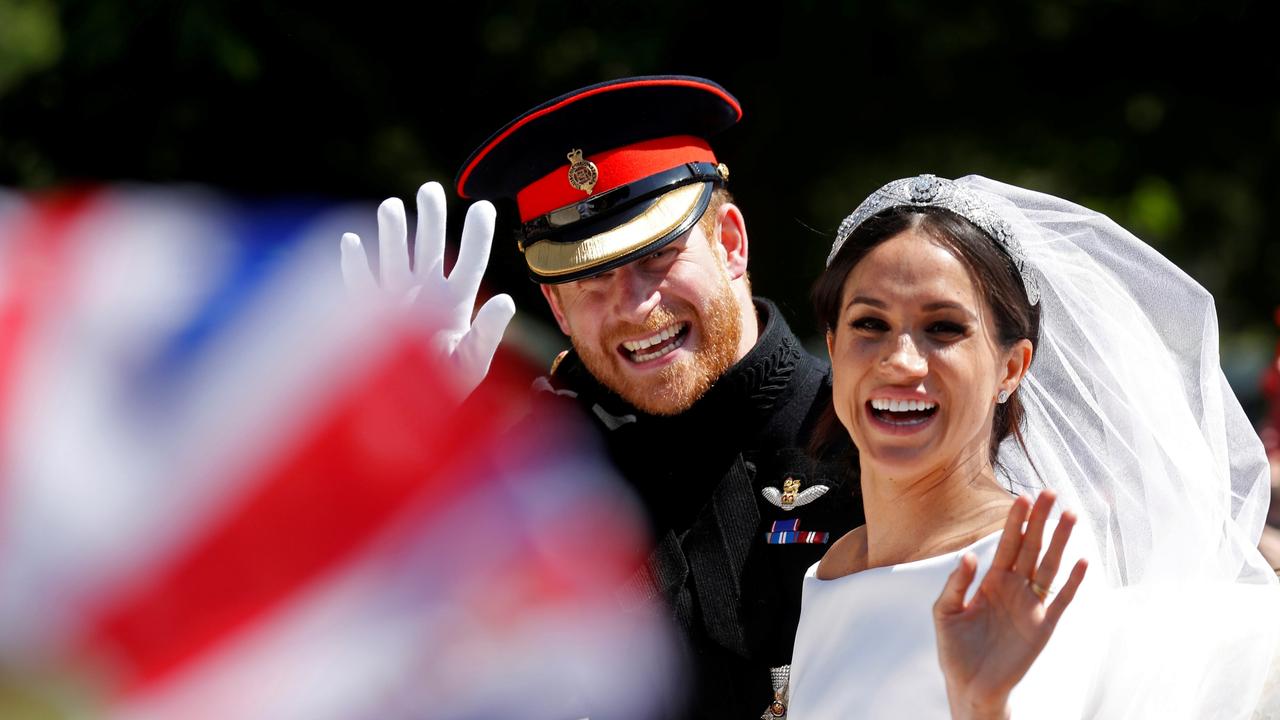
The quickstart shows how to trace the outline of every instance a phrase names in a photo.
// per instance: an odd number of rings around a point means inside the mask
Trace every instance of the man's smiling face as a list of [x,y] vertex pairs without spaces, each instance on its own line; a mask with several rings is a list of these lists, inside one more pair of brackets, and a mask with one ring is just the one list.
[[684,235],[648,256],[592,278],[543,288],[562,330],[570,336],[573,346],[592,375],[638,409],[656,415],[676,415],[688,409],[741,355],[742,323],[740,306],[733,292],[725,251],[719,244],[709,241],[700,222]]

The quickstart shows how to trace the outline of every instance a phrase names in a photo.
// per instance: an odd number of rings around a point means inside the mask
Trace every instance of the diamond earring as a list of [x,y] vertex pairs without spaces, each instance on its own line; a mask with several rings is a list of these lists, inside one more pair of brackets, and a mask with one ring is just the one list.
[[1009,399],[1010,395],[1009,390],[1005,389],[1001,389],[997,396],[997,401],[999,404],[1003,404]]

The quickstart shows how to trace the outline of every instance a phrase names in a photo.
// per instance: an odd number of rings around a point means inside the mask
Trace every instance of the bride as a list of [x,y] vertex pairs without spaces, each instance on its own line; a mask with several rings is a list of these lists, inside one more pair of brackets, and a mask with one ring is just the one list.
[[[813,296],[834,366],[832,432],[847,432],[857,445],[867,523],[836,542],[806,577],[788,701],[792,717],[1240,717],[1253,711],[1280,634],[1280,587],[1255,549],[1268,502],[1266,466],[1259,442],[1220,372],[1212,297],[1168,261],[1101,215],[1051,197],[971,176],[955,182],[927,175],[891,182],[868,198],[842,224]],[[1058,497],[1068,509],[1053,520]]]

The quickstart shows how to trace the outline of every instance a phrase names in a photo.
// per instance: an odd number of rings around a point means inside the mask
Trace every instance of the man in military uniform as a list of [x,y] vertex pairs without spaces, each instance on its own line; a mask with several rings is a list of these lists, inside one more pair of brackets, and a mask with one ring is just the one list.
[[578,404],[602,433],[608,452],[649,513],[655,544],[647,567],[637,572],[635,586],[666,599],[683,634],[692,674],[686,679],[691,698],[683,710],[673,699],[673,713],[682,717],[745,718],[776,714],[799,614],[803,574],[836,538],[862,522],[851,445],[833,449],[823,460],[812,460],[805,446],[830,405],[829,368],[804,350],[772,302],[752,296],[747,271],[748,235],[744,217],[725,189],[729,170],[717,160],[706,138],[735,124],[742,115],[737,100],[717,84],[697,77],[661,76],[623,79],[580,89],[536,107],[507,124],[476,150],[458,173],[457,188],[462,197],[510,204],[519,215],[518,247],[573,349],[560,354],[548,375],[537,381],[541,402]]
[[688,640],[693,663],[691,715],[721,717],[756,717],[773,698],[771,670],[788,664],[798,613],[803,573],[839,535],[862,522],[848,470],[850,447],[829,463],[811,461],[804,447],[829,402],[828,368],[804,351],[772,302],[752,296],[747,273],[748,235],[743,215],[724,189],[729,170],[718,162],[706,138],[736,123],[742,115],[738,101],[721,87],[698,77],[627,78],[584,88],[547,102],[510,122],[476,150],[460,171],[456,185],[463,198],[515,201],[521,222],[519,249],[573,346],[537,384],[551,398],[575,401],[593,417],[617,466],[641,497],[652,520],[656,543],[648,576],[652,589],[665,595]]

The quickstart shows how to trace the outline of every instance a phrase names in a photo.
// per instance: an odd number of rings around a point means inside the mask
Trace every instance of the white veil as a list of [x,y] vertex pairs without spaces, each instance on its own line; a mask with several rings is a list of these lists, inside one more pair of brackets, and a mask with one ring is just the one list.
[[1257,548],[1270,497],[1268,468],[1262,445],[1220,370],[1217,323],[1212,296],[1171,262],[1103,215],[1058,198],[970,175],[955,182],[980,196],[1013,230],[1041,296],[1041,334],[1030,371],[1018,391],[1027,414],[1024,429],[1027,454],[1010,438],[1000,449],[997,474],[1014,486],[1055,488],[1065,507],[1076,509],[1097,545],[1103,567],[1091,568],[1092,581],[1109,585],[1105,642],[1092,717],[1247,717],[1257,704],[1280,637],[1280,585]]

